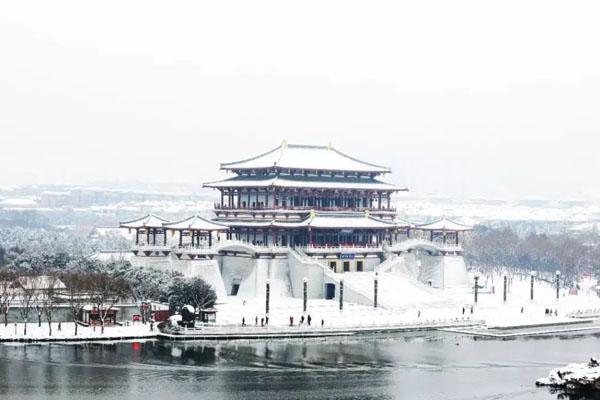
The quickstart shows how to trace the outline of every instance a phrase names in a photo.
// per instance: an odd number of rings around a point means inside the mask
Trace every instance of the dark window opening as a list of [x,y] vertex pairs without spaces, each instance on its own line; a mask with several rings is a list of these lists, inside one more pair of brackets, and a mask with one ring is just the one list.
[[343,266],[344,273],[345,272],[349,272],[350,270],[350,262],[348,261],[344,261]]
[[363,270],[363,261],[357,261],[356,266],[356,268],[358,272],[362,272]]

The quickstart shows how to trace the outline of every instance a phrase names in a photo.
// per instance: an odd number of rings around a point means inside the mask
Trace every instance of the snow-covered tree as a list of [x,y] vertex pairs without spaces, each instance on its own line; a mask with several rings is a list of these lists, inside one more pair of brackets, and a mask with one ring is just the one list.
[[16,285],[17,275],[14,271],[4,268],[0,272],[0,305],[2,308],[2,315],[3,313],[5,328],[8,324],[8,314],[11,306],[15,300],[17,294]]
[[124,279],[111,276],[106,273],[93,273],[88,276],[89,282],[89,292],[91,301],[97,310],[101,325],[101,333],[104,333],[105,320],[113,306],[122,299],[130,295],[129,287]]
[[69,271],[61,274],[61,279],[65,285],[64,293],[66,294],[71,316],[71,319],[74,324],[74,335],[77,336],[78,332],[78,313],[84,305],[89,296],[91,275],[89,272],[73,271]]
[[213,307],[217,298],[216,294],[212,287],[202,279],[199,277],[188,279],[176,279],[171,286],[168,297],[170,308],[174,310],[178,310],[185,305],[191,305],[198,309]]

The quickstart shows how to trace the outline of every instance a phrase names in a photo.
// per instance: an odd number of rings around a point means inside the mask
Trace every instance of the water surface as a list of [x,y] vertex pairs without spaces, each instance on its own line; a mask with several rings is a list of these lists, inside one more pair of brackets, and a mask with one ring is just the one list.
[[546,338],[506,340],[484,340],[447,333],[422,333],[303,340],[237,341],[224,343],[206,342],[189,342],[181,343],[160,341],[113,343],[16,345],[0,345],[0,393],[13,399],[203,399],[513,399],[556,399],[557,395],[544,388],[535,388],[534,380],[547,374],[551,368],[573,362],[584,362],[593,354],[600,354],[600,336],[557,336]]

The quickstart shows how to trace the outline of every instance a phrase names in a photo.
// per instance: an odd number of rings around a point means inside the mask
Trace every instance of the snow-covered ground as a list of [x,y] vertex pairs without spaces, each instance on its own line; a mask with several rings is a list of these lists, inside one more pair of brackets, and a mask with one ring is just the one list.
[[[570,295],[563,289],[557,301],[555,287],[547,282],[536,280],[534,284],[534,301],[530,301],[530,279],[515,274],[509,281],[511,283],[505,304],[503,300],[502,278],[498,276],[486,278],[482,277],[479,284],[487,286],[479,291],[478,304],[474,305],[474,297],[472,289],[438,291],[438,295],[423,299],[423,288],[407,285],[398,290],[396,296],[406,298],[406,302],[397,302],[405,306],[388,309],[380,307],[376,309],[369,305],[363,305],[344,303],[344,308],[340,311],[338,302],[334,300],[308,299],[307,312],[303,314],[303,304],[302,299],[272,297],[270,301],[269,325],[274,326],[287,326],[291,316],[297,326],[302,315],[311,316],[313,325],[320,325],[322,318],[327,326],[342,327],[388,325],[393,324],[442,323],[446,321],[467,318],[484,321],[488,327],[513,327],[562,323],[572,321],[572,314],[579,312],[583,315],[595,316],[600,315],[600,298],[592,291],[582,291],[577,295]],[[217,320],[220,325],[241,325],[243,317],[247,325],[260,324],[260,319],[265,317],[265,298],[246,299],[237,297],[229,297],[227,302],[217,306],[218,310]],[[546,315],[546,309],[552,309],[552,315]],[[385,274],[381,274],[380,280],[385,281]],[[418,298],[423,300],[419,305]],[[446,299],[445,303],[439,299]]]
[[[301,317],[306,317],[302,329],[320,330],[322,322],[325,329],[336,328],[355,330],[368,327],[433,325],[442,326],[456,323],[483,322],[489,328],[502,328],[560,324],[571,321],[574,313],[597,318],[600,313],[600,298],[591,290],[581,290],[578,295],[570,295],[563,289],[557,301],[554,285],[536,279],[534,287],[534,301],[530,301],[530,281],[527,276],[511,276],[507,302],[503,302],[502,277],[498,275],[493,277],[481,277],[480,284],[485,287],[479,290],[478,303],[474,305],[474,298],[472,289],[439,290],[437,296],[423,297],[423,287],[405,285],[394,295],[412,300],[395,303],[393,309],[345,302],[341,311],[337,300],[308,299],[307,312],[303,313],[303,299],[272,296],[270,300],[269,326],[296,331]],[[239,331],[243,319],[247,326],[261,326],[261,318],[265,318],[265,298],[244,298],[237,296],[228,298],[226,303],[218,304],[216,329],[223,331]],[[158,332],[150,332],[150,325],[137,324],[128,326],[107,326],[103,335],[98,327],[79,327],[77,339],[82,340],[140,337],[151,337]],[[28,323],[27,336],[23,335],[23,323],[7,325],[0,324],[0,340],[46,340],[50,338],[47,324]],[[54,340],[74,338],[74,324],[61,322],[61,331],[58,330],[58,324],[54,322],[52,336]],[[309,328],[306,320],[310,314],[312,322]],[[294,328],[289,328],[291,316],[294,320]],[[552,310],[552,315],[545,314],[547,309]],[[385,280],[385,274],[380,274],[380,280]]]
[[2,323],[0,326],[0,340],[29,340],[33,341],[38,340],[46,340],[51,339],[55,340],[64,339],[92,340],[103,339],[135,338],[152,337],[157,333],[156,324],[151,332],[149,324],[144,325],[140,323],[136,323],[128,326],[106,326],[103,334],[99,326],[95,328],[89,327],[79,326],[77,336],[75,336],[75,327],[73,323],[69,322],[62,322],[60,332],[58,329],[58,323],[52,323],[52,335],[49,334],[49,329],[48,324],[43,322],[39,327],[37,323],[27,323],[27,335],[24,335],[24,323],[10,323],[6,326]]

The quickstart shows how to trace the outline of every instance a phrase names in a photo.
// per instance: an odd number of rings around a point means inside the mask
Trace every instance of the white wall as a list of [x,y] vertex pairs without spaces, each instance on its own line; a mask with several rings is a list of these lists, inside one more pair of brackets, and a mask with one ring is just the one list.
[[293,297],[299,298],[303,298],[303,279],[308,278],[308,297],[311,298],[323,299],[325,296],[325,284],[323,267],[316,262],[303,260],[294,255],[290,255],[288,259],[290,281],[291,285],[291,290]]
[[424,254],[420,254],[414,259],[420,261],[421,265],[418,274],[419,281],[426,284],[431,281],[434,288],[466,288],[469,284],[468,276],[463,256],[450,255],[444,256],[432,256]]
[[223,279],[227,292],[231,293],[231,288],[234,282],[240,282],[240,287],[238,293],[238,297],[246,298],[265,297],[265,290],[266,280],[270,278],[271,284],[271,296],[276,297],[288,297],[292,296],[289,278],[289,271],[287,259],[257,258],[253,258],[229,255],[220,257],[220,266]]
[[453,256],[449,255],[444,257],[444,288],[468,288],[470,284],[466,266],[464,260],[463,256]]

